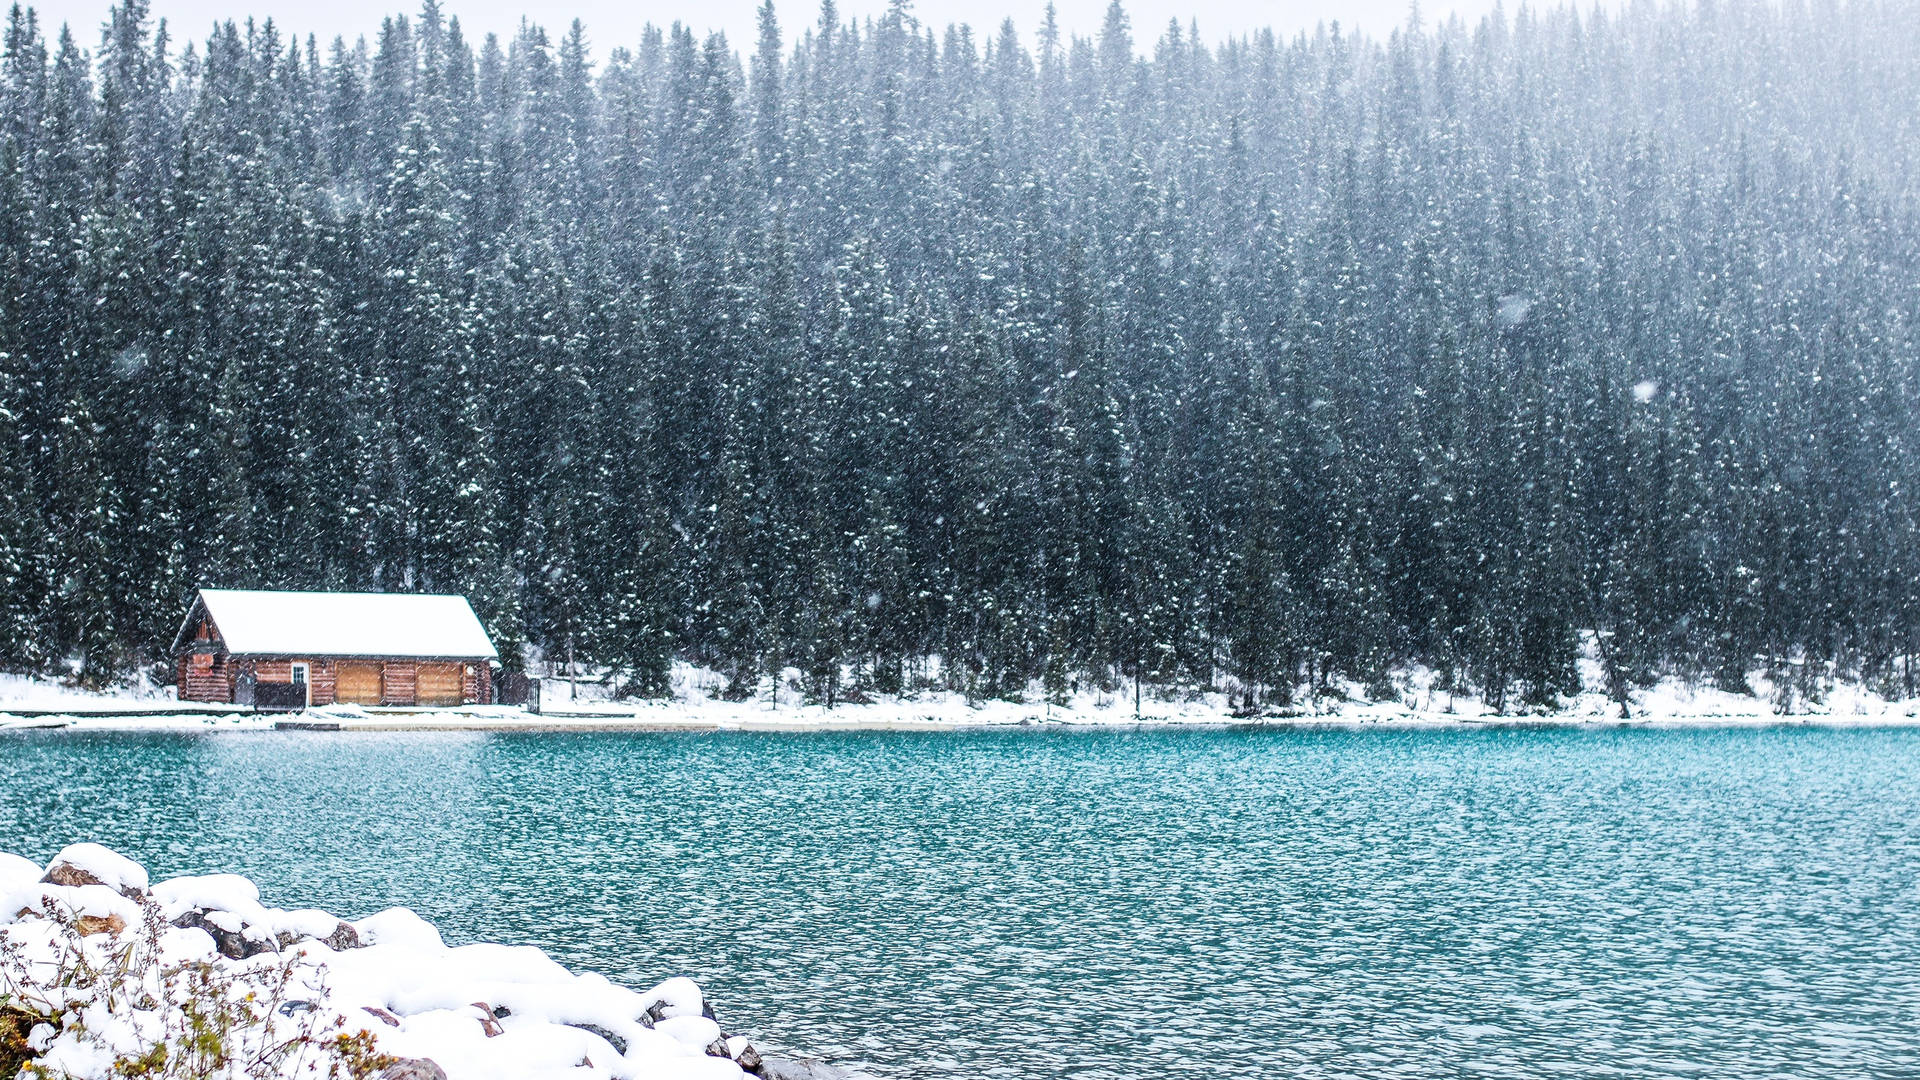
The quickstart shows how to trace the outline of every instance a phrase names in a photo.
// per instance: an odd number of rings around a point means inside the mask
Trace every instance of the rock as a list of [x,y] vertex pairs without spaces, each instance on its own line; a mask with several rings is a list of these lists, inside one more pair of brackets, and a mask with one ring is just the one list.
[[251,880],[236,874],[185,875],[155,883],[151,888],[151,897],[173,916],[192,908],[203,911],[243,911],[260,907],[258,888]]
[[571,1024],[570,1026],[601,1038],[609,1044],[619,1056],[625,1057],[629,1045],[626,1039],[604,1028],[590,1024]]
[[225,956],[226,952],[222,946],[221,931],[206,922],[203,911],[188,911],[172,920],[170,925],[180,929],[198,929],[208,934],[214,939],[216,950]]
[[84,915],[74,920],[75,933],[83,937],[101,933],[111,933],[116,934],[126,929],[127,923],[119,914],[110,914],[106,916]]
[[706,1056],[731,1059],[732,1057],[725,1039],[721,1037],[715,1039],[704,1048]]
[[387,909],[356,922],[355,926],[362,944],[400,944],[419,949],[436,951],[445,948],[445,944],[437,929],[409,909],[396,907]]
[[55,863],[41,879],[41,883],[70,887],[76,887],[88,885],[106,885],[105,881],[87,870],[67,863]]
[[363,945],[358,932],[349,922],[337,921],[331,932],[324,937],[316,937],[291,930],[280,930],[270,942],[259,936],[259,930],[239,921],[241,917],[231,912],[215,909],[192,909],[171,920],[174,927],[186,929],[200,929],[211,935],[220,954],[231,959],[244,959],[268,951],[283,952],[302,941],[316,939],[335,951],[359,948]]
[[386,1009],[373,1006],[362,1006],[363,1011],[379,1019],[390,1027],[398,1027],[402,1025],[400,1019]]
[[149,882],[147,872],[136,863],[98,844],[84,843],[69,846],[54,857],[41,881],[47,884],[72,887],[91,885],[104,885],[131,899],[140,900],[146,898]]
[[750,1073],[758,1071],[762,1066],[762,1059],[756,1048],[749,1043],[742,1041],[742,1045],[736,1048],[731,1056],[742,1069]]
[[401,1059],[388,1066],[377,1075],[376,1080],[448,1080],[447,1074],[439,1065],[430,1059],[422,1058]]
[[664,1019],[653,1025],[655,1030],[667,1035],[690,1049],[702,1051],[723,1036],[721,1030],[715,1022],[701,1016],[691,1015]]
[[703,1016],[713,1020],[712,1012],[697,984],[685,977],[676,977],[659,984],[649,994],[651,1000],[645,1012],[645,1022],[651,1026],[664,1019],[688,1016]]
[[318,940],[337,952],[360,948],[362,944],[358,931],[349,923],[341,920],[330,935]]
[[470,1005],[480,1012],[479,1018],[483,1032],[489,1039],[504,1034],[504,1028],[498,1021],[491,1006],[484,1002],[474,1002]]
[[231,959],[244,959],[270,950],[267,944],[247,937],[239,930],[229,930],[208,919],[208,913],[196,910],[184,913],[173,921],[172,925],[178,928],[203,930],[213,938],[216,949],[221,955]]

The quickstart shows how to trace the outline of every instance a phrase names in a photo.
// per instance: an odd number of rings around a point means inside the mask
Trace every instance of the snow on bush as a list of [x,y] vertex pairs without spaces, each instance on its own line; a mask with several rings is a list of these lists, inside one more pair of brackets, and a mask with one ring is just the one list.
[[725,1036],[695,983],[678,977],[640,994],[592,974],[574,975],[535,948],[480,944],[449,948],[432,925],[399,907],[351,924],[314,909],[287,911],[263,906],[252,882],[234,875],[179,878],[148,886],[144,869],[96,844],[64,850],[45,871],[28,860],[0,853],[0,1077],[45,1080],[535,1080],[551,1077],[651,1080],[734,1080],[764,1071],[757,1051],[743,1038]]

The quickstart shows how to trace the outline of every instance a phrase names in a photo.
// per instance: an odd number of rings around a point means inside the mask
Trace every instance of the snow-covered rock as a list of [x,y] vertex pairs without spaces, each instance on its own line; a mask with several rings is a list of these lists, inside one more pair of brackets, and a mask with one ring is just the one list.
[[657,1020],[670,1018],[710,1016],[710,1011],[699,986],[687,977],[674,977],[656,986],[648,995],[647,1012]]
[[269,951],[278,952],[299,941],[312,938],[336,950],[359,947],[359,932],[350,924],[318,909],[280,910],[261,905],[253,882],[239,875],[223,874],[176,878],[154,885],[151,895],[163,918],[176,927],[200,929],[210,934],[221,954],[236,960]]
[[401,907],[387,909],[352,924],[364,943],[405,946],[435,950],[446,948],[437,929],[409,909]]
[[446,1072],[436,1063],[428,1059],[400,1059],[382,1071],[378,1080],[448,1080]]
[[69,886],[103,885],[132,897],[144,896],[149,886],[149,878],[145,869],[134,862],[96,843],[78,843],[67,847],[57,854],[48,866],[44,880],[53,884]]
[[102,884],[62,885],[41,881],[13,890],[0,900],[0,922],[29,918],[53,917],[72,923],[83,936],[105,930],[116,931],[141,924],[144,912],[138,901]]
[[39,882],[43,874],[43,870],[38,864],[19,856],[8,853],[0,852],[0,896]]
[[[181,1034],[182,1005],[211,994],[241,1017],[230,1037],[241,1046],[276,1045],[293,1036],[333,1054],[338,1035],[353,1035],[380,1055],[382,1080],[541,1080],[548,1077],[665,1080],[736,1080],[774,1068],[741,1036],[727,1037],[696,983],[673,978],[643,992],[621,987],[596,974],[574,974],[534,947],[484,944],[449,947],[434,927],[404,907],[390,909],[350,924],[315,909],[285,910],[264,906],[253,883],[236,875],[187,876],[149,885],[144,869],[96,844],[64,850],[45,875],[29,861],[0,854],[0,999],[22,1003],[39,1021],[33,1043],[39,1065],[76,1080],[103,1080],[122,1064]],[[292,1057],[287,1065],[214,1074],[256,1080],[295,1075]],[[62,976],[79,957],[105,976],[81,983]]]
[[240,875],[220,874],[214,875],[180,877],[162,882],[151,890],[153,899],[160,905],[167,919],[172,920],[189,910],[242,911],[259,907],[259,890],[250,880]]

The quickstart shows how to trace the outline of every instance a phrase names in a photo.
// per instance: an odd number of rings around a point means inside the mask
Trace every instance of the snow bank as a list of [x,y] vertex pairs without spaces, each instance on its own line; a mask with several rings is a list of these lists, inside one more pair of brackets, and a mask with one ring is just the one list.
[[[973,699],[939,689],[873,697],[869,703],[844,703],[830,710],[806,702],[798,670],[789,668],[778,681],[763,675],[747,701],[723,700],[724,674],[677,661],[672,670],[672,699],[656,702],[606,701],[604,683],[582,680],[572,701],[566,679],[546,680],[542,687],[548,715],[599,719],[622,716],[656,720],[660,726],[817,729],[912,727],[1081,726],[1268,724],[1353,727],[1382,726],[1427,727],[1513,723],[1733,726],[1802,723],[1833,725],[1909,725],[1920,723],[1920,700],[1888,697],[1829,673],[1807,680],[1815,694],[1780,685],[1759,669],[1749,673],[1752,694],[1735,693],[1673,677],[1631,691],[1626,709],[1609,694],[1594,635],[1587,634],[1575,667],[1582,687],[1549,710],[1521,710],[1513,693],[1505,710],[1494,708],[1479,694],[1450,690],[1433,670],[1416,665],[1397,669],[1376,688],[1345,679],[1330,687],[1294,686],[1288,707],[1269,706],[1249,716],[1240,686],[1226,682],[1214,687],[1146,687],[1138,710],[1130,681],[1105,690],[1082,684],[1061,701],[1049,703],[1043,686],[1035,682],[1017,699]],[[939,675],[937,657],[925,674]]]
[[161,1045],[174,1055],[190,1053],[209,1013],[227,1044],[246,1051],[204,1076],[272,1080],[327,1072],[328,1064],[359,1063],[365,1075],[394,1080],[588,1080],[738,1080],[747,1076],[840,1075],[764,1058],[748,1039],[725,1034],[696,984],[676,977],[643,992],[618,986],[596,974],[573,974],[537,948],[484,944],[449,947],[435,928],[406,908],[390,909],[352,923],[314,909],[285,910],[264,906],[253,883],[237,875],[186,876],[149,885],[144,868],[94,843],[63,850],[46,869],[13,855],[0,856],[0,1007],[27,1012],[35,1064],[73,1080],[103,1080]]
[[234,711],[234,706],[221,703],[176,701],[173,683],[154,683],[145,670],[127,679],[99,689],[87,689],[62,678],[0,672],[0,713],[16,710],[33,713],[74,712],[131,712],[163,708],[170,712],[197,711],[215,715]]
[[1030,685],[1019,699],[973,699],[938,689],[874,697],[828,709],[806,702],[797,672],[790,669],[778,682],[764,675],[748,700],[725,699],[725,676],[685,664],[674,665],[672,698],[658,701],[609,700],[605,685],[584,679],[571,700],[566,679],[547,680],[542,686],[543,716],[518,713],[417,714],[404,720],[373,715],[366,726],[395,728],[580,726],[694,730],[834,730],[1257,725],[1360,728],[1440,728],[1507,724],[1628,725],[1727,727],[1792,723],[1840,726],[1920,724],[1920,701],[1883,697],[1870,689],[1831,678],[1817,681],[1818,695],[1790,692],[1756,671],[1750,678],[1753,694],[1733,693],[1672,678],[1632,691],[1625,708],[1608,694],[1602,670],[1590,644],[1577,669],[1584,685],[1550,710],[1522,709],[1515,691],[1502,711],[1477,694],[1452,690],[1431,669],[1407,666],[1372,688],[1346,679],[1330,687],[1295,686],[1288,706],[1269,705],[1250,715],[1238,686],[1167,688],[1146,687],[1137,707],[1129,681],[1105,690],[1083,685],[1059,701],[1049,702],[1042,686]]
[[[1671,678],[1632,691],[1625,705],[1608,695],[1596,644],[1589,634],[1577,670],[1583,687],[1550,710],[1522,709],[1511,694],[1504,712],[1474,693],[1453,690],[1429,668],[1405,667],[1372,688],[1347,680],[1330,687],[1296,686],[1287,707],[1269,706],[1250,716],[1238,686],[1147,688],[1137,709],[1130,682],[1104,689],[1083,684],[1061,701],[1049,701],[1040,684],[1030,685],[1019,699],[973,699],[941,689],[918,689],[899,695],[872,695],[828,709],[807,700],[799,671],[789,668],[778,680],[764,675],[745,701],[726,697],[726,677],[680,661],[672,667],[672,697],[660,700],[620,700],[609,696],[616,681],[603,671],[575,682],[559,677],[542,681],[543,713],[498,705],[392,710],[335,704],[308,710],[296,719],[351,730],[547,730],[788,731],[943,730],[1004,727],[1090,727],[1255,725],[1430,728],[1494,724],[1633,725],[1722,727],[1791,724],[1884,726],[1920,724],[1920,699],[1899,699],[1821,672],[1780,685],[1759,670],[1750,674],[1751,694],[1736,693]],[[257,731],[273,727],[275,715],[143,716],[131,711],[118,715],[12,719],[0,714],[0,728],[55,725],[80,730]],[[939,662],[932,658],[922,673],[922,684],[938,684]]]
[[27,859],[8,853],[0,852],[0,894],[6,894],[18,889],[25,888],[39,881],[43,874],[43,868]]
[[97,692],[77,688],[60,679],[11,673],[0,673],[0,711],[10,708],[42,710],[59,709],[88,709],[96,707],[113,707],[117,704],[172,704],[172,687],[157,685],[142,675],[124,685]]

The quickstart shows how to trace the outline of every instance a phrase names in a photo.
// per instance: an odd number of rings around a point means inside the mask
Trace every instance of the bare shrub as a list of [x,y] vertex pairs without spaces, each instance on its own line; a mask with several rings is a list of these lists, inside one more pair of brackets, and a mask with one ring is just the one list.
[[[209,1080],[370,1080],[395,1060],[378,1052],[371,1033],[345,1030],[345,1020],[324,1007],[325,967],[294,951],[230,963],[203,959],[168,964],[161,941],[168,928],[157,905],[141,900],[142,925],[110,931],[97,917],[77,916],[50,898],[43,900],[40,915],[0,929],[0,1066],[13,1065],[26,1080]],[[43,1060],[56,1039],[75,1044],[67,1059],[112,1063],[79,1075]],[[40,922],[53,928],[51,939],[29,941],[15,931]]]

